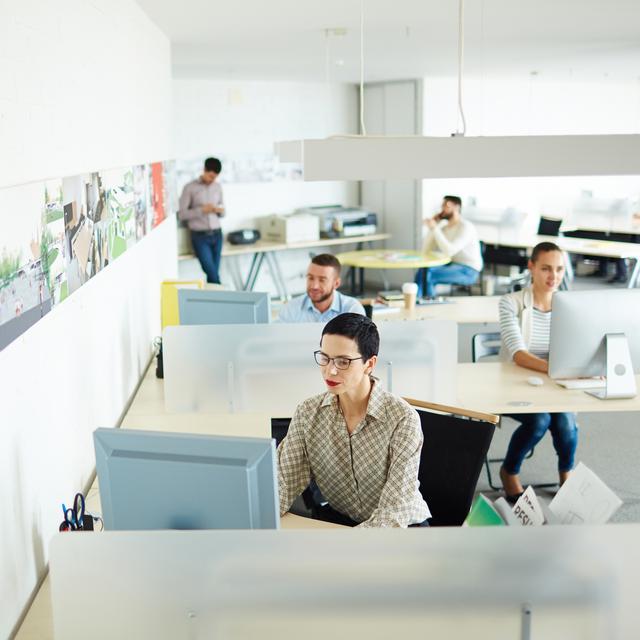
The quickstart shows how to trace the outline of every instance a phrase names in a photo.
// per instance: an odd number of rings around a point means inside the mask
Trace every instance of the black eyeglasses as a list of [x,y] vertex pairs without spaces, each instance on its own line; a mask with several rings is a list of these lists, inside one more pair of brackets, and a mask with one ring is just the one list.
[[332,361],[337,369],[342,370],[348,369],[352,361],[364,359],[362,356],[351,358],[340,356],[332,358],[320,350],[314,352],[314,356],[316,363],[320,366],[326,366]]

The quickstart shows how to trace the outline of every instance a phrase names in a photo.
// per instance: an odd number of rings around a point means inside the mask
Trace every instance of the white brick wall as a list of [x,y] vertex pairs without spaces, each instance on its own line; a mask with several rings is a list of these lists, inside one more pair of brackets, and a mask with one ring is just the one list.
[[[94,427],[114,425],[151,354],[151,339],[159,333],[159,280],[176,275],[175,222],[171,217],[0,353],[0,613],[0,638],[8,637],[47,564],[49,544],[61,518],[60,502],[69,500],[88,480],[95,466],[91,437]],[[171,95],[170,43],[132,0],[0,0],[0,187],[95,170],[169,158]],[[13,211],[0,211],[0,236],[12,223]]]

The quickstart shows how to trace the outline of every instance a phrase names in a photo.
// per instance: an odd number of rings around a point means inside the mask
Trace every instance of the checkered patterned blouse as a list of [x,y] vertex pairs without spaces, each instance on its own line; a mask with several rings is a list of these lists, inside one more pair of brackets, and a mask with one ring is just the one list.
[[330,506],[360,523],[361,527],[403,527],[425,521],[431,514],[419,491],[418,470],[423,437],[418,414],[405,401],[385,391],[374,381],[365,417],[350,436],[336,396],[326,393],[305,400],[296,409],[287,434],[278,448],[280,509],[283,515],[289,509],[293,501],[306,488],[313,477]]

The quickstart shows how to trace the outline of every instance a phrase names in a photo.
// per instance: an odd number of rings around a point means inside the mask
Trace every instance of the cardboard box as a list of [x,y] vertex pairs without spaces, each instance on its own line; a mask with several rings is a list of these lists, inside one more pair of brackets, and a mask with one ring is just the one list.
[[290,243],[319,240],[319,224],[317,216],[309,214],[292,214],[290,215],[272,215],[260,219],[260,229],[263,239],[268,241]]

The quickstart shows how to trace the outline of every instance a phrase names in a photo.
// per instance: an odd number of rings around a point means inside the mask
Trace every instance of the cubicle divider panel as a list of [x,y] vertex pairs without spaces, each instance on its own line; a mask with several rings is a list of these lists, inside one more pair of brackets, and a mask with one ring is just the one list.
[[[305,324],[174,326],[166,328],[163,334],[165,407],[168,412],[209,412],[214,413],[243,411],[270,412],[274,415],[290,416],[301,401],[325,390],[320,368],[314,363],[313,352],[319,348],[323,325],[310,323]],[[457,356],[457,327],[453,321],[432,320],[380,324],[381,346],[375,374],[383,387],[395,393],[443,403],[455,402],[455,379]]]
[[56,638],[81,639],[93,624],[95,637],[149,640],[160,638],[260,638],[268,640],[302,636],[315,640],[330,637],[425,637],[452,637],[520,638],[522,605],[532,607],[537,637],[575,639],[620,637],[635,637],[639,621],[633,591],[640,562],[636,542],[640,525],[613,527],[561,527],[486,527],[421,530],[381,529],[318,531],[172,531],[108,532],[98,535],[55,534],[51,547],[52,603]]

